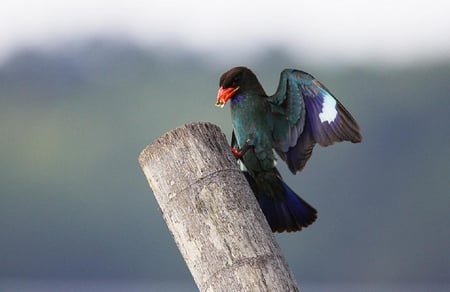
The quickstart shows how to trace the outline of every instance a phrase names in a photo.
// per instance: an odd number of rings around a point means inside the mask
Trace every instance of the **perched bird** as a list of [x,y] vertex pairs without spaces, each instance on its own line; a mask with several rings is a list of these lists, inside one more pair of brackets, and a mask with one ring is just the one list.
[[316,143],[322,146],[327,146],[344,140],[357,143],[362,139],[357,122],[338,100],[330,92],[325,86],[308,73],[293,69],[286,69],[281,72],[278,88],[272,96],[267,95],[253,72],[245,67],[235,67],[224,73],[220,79],[216,105],[222,107],[230,100],[233,129],[231,145],[233,153],[244,165],[244,173],[273,232],[298,231],[314,222],[317,217],[317,211],[284,183],[279,172],[275,166],[275,156],[273,150],[286,162],[291,172],[295,173],[302,170],[310,157]]

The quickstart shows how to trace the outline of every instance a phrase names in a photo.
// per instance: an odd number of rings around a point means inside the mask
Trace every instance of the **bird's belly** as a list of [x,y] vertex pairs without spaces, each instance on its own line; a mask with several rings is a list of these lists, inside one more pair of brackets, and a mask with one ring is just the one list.
[[234,119],[233,125],[236,138],[239,148],[245,148],[244,145],[248,144],[247,150],[243,157],[244,164],[249,169],[256,171],[262,171],[272,169],[275,165],[274,161],[275,161],[272,148],[271,132],[269,126],[264,121],[260,121],[253,119],[248,119],[246,118],[242,119]]
[[233,126],[239,147],[243,147],[246,142],[252,145],[258,142],[255,140],[261,140],[259,137],[266,136],[265,132],[268,130],[264,128],[264,124],[260,122],[262,121],[257,121],[251,117],[243,117],[239,116],[237,117],[233,117]]
[[253,140],[257,139],[261,140],[262,137],[270,136],[271,128],[267,123],[266,118],[266,113],[261,107],[249,106],[245,106],[245,99],[237,106],[233,107],[231,115],[233,126],[238,144],[241,148],[245,144],[248,139]]

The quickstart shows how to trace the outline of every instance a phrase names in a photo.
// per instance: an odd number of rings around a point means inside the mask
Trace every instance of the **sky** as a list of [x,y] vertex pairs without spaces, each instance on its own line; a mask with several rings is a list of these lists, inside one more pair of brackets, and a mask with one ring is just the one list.
[[281,47],[292,53],[301,53],[310,58],[321,60],[339,60],[360,61],[369,59],[390,62],[413,62],[418,59],[431,60],[449,57],[450,53],[450,2],[445,0],[388,1],[384,0],[370,1],[345,0],[341,1],[326,0],[322,1],[238,1],[234,0],[220,1],[185,1],[161,0],[153,1],[77,0],[46,0],[40,1],[18,0],[10,1],[0,0],[0,62],[22,47],[53,48],[71,40],[102,36],[124,37],[149,46],[171,44],[202,52],[217,54],[227,53],[250,54],[265,47]]

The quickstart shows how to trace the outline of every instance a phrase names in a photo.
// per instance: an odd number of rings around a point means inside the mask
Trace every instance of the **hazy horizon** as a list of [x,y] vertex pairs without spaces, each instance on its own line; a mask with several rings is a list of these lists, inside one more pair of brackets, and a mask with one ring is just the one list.
[[422,60],[431,61],[450,57],[450,40],[445,32],[450,28],[450,19],[447,14],[450,4],[445,0],[433,1],[416,0],[407,2],[346,0],[337,2],[332,0],[307,2],[278,1],[274,3],[258,3],[257,9],[253,2],[227,1],[226,5],[219,1],[193,1],[187,2],[165,1],[107,1],[103,0],[87,1],[50,0],[35,2],[21,0],[0,2],[0,63],[22,48],[34,48],[51,49],[76,40],[99,37],[123,38],[146,47],[173,45],[175,50],[182,49],[206,54],[216,58],[228,57],[251,56],[269,47],[282,48],[289,54],[299,55],[314,62],[343,62],[354,63],[375,62],[401,64],[413,64]]

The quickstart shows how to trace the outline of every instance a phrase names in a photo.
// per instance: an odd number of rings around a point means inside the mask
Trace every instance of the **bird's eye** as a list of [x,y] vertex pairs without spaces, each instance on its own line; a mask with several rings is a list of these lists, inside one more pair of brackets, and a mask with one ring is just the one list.
[[236,87],[238,84],[240,80],[240,76],[235,76],[234,78],[233,76],[232,83],[232,87]]

